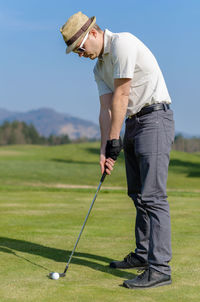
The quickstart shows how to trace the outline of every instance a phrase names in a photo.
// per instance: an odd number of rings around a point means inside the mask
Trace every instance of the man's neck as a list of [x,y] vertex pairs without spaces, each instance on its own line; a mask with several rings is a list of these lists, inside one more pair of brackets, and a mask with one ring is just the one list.
[[102,43],[101,51],[98,57],[100,59],[102,59],[102,57],[104,50],[104,31],[102,31],[101,38],[101,45]]

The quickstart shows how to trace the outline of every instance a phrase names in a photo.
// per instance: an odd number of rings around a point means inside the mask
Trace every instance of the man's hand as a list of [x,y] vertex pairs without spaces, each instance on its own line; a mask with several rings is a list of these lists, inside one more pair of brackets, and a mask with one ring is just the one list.
[[122,144],[121,137],[118,138],[120,139],[117,139],[107,140],[106,149],[106,158],[110,158],[114,160],[115,161],[116,161],[118,156],[119,156],[120,152],[121,151],[123,146]]
[[119,139],[108,140],[106,145],[105,152],[107,154],[101,153],[100,156],[100,165],[102,175],[105,170],[106,168],[106,172],[109,176],[111,174],[111,170],[112,172],[116,160],[122,148],[122,142],[120,136]]
[[111,175],[111,172],[113,169],[115,162],[112,158],[106,158],[104,154],[101,153],[100,156],[100,163],[101,173],[103,174],[106,168],[106,173],[109,175]]

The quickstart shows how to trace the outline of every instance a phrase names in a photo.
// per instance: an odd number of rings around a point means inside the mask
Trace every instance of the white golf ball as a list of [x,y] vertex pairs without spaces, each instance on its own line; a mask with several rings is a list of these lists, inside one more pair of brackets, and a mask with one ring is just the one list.
[[54,280],[58,280],[59,278],[59,273],[55,272],[54,271],[51,275],[51,278]]

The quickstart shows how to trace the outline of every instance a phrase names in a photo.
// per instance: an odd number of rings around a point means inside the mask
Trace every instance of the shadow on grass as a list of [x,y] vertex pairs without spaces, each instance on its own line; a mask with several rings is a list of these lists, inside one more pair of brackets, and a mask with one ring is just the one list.
[[11,249],[10,248],[0,247],[0,252],[8,253],[13,255],[30,263],[33,265],[34,265],[43,269],[49,271],[47,268],[38,264],[37,264],[34,262],[20,255],[16,254],[16,252],[15,252]]
[[187,173],[187,176],[190,177],[200,177],[200,163],[198,162],[194,163],[194,162],[180,160],[178,159],[172,159],[170,162],[170,168],[173,170],[174,167],[177,171],[178,169],[180,173]]
[[51,160],[51,161],[58,162],[58,163],[73,164],[93,165],[97,165],[98,163],[98,161],[92,161],[94,162],[90,161],[92,162],[84,161],[72,160],[58,159],[54,158],[52,159]]
[[87,148],[86,150],[90,153],[95,155],[99,155],[100,151],[100,147],[98,148]]
[[[99,163],[99,157],[97,157],[97,160],[93,161],[88,161],[86,156],[86,159],[81,161],[81,160],[66,159],[54,158],[49,159],[54,162],[69,164],[73,164],[90,165],[98,165]],[[99,156],[100,154],[100,150],[96,148],[87,148],[88,153],[91,153]],[[124,156],[123,152],[121,152],[119,158],[117,159],[118,163],[119,161],[122,162],[124,161]]]
[[[36,255],[53,260],[59,262],[65,262],[65,266],[71,254],[71,251],[48,247],[43,245],[21,240],[4,237],[0,237],[0,250],[1,252],[13,254],[13,255],[25,260],[34,265],[36,265],[46,270],[50,270],[29,260],[24,257],[17,255],[15,251]],[[93,254],[77,252],[75,252],[71,262],[72,263],[80,265],[87,266],[95,270],[100,271],[120,277],[128,279],[135,278],[136,274],[131,273],[118,270],[112,269],[107,265],[114,259]],[[107,264],[100,264],[94,260],[104,262]],[[64,266],[63,269],[64,271]]]

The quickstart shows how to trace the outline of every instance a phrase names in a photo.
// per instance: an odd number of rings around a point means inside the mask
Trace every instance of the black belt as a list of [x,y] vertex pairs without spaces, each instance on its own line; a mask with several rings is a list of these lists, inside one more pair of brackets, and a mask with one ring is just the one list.
[[165,110],[170,109],[170,108],[169,104],[163,103],[157,103],[159,104],[154,104],[147,106],[143,107],[139,112],[133,115],[128,116],[129,119],[136,117],[139,117],[152,112],[155,111],[161,110]]

